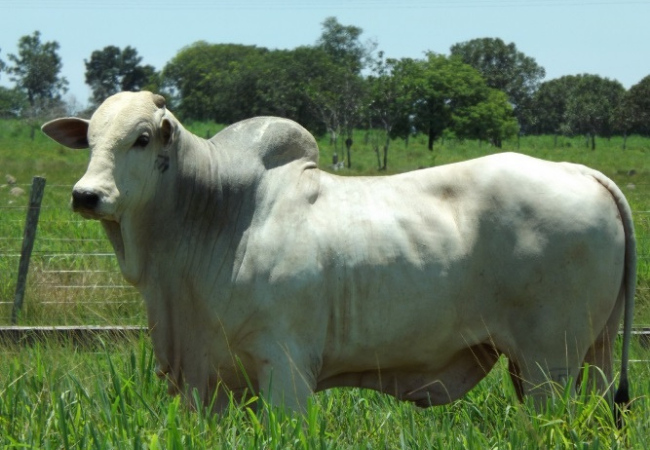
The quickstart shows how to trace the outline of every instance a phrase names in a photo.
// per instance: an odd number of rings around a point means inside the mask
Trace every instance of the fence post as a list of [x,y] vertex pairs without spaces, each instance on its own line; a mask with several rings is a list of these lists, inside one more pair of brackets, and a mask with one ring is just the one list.
[[40,211],[46,180],[40,177],[33,177],[29,206],[27,213],[18,272],[18,277],[11,320],[12,325],[16,324],[22,307],[25,290],[30,259],[34,244]]

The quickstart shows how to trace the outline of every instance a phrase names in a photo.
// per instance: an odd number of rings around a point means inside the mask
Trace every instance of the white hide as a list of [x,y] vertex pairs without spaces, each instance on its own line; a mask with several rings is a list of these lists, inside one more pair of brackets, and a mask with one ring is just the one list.
[[[612,347],[623,311],[631,319],[635,274],[634,236],[629,206],[618,188],[602,174],[580,165],[549,162],[509,153],[387,177],[339,177],[317,169],[318,148],[312,136],[296,123],[281,118],[255,118],[232,125],[207,141],[190,134],[164,107],[162,98],[146,93],[120,93],[103,103],[89,122],[64,118],[44,125],[44,131],[62,144],[77,148],[91,146],[89,169],[75,187],[75,209],[86,217],[101,220],[114,247],[125,278],[139,289],[145,299],[156,358],[173,391],[196,387],[206,404],[222,386],[239,395],[249,386],[294,409],[303,409],[310,392],[336,386],[359,386],[375,389],[423,405],[447,403],[463,395],[488,373],[500,355],[508,357],[513,381],[519,395],[534,394],[542,401],[550,391],[544,382],[577,379],[583,361],[597,365],[608,378],[594,381],[603,390],[612,379]],[[227,396],[220,394],[216,404],[223,406]],[[627,358],[624,354],[622,377],[626,375]]]

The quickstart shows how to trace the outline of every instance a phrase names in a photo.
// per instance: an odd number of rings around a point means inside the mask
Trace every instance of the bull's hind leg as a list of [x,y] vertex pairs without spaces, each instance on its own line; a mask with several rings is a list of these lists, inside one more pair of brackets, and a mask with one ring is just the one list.
[[584,363],[589,365],[587,388],[603,395],[608,392],[613,382],[613,354],[615,341],[617,336],[624,305],[624,295],[622,291],[615,306],[605,326],[600,333],[591,347],[589,348],[585,357]]

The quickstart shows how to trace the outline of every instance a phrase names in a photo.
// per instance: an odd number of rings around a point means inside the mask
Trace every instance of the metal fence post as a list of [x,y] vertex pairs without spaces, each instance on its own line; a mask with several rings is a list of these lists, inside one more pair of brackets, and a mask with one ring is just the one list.
[[46,180],[40,177],[33,177],[29,206],[27,213],[22,245],[19,267],[17,284],[12,312],[11,322],[14,326],[17,323],[18,317],[22,308],[30,259],[34,244],[40,211]]

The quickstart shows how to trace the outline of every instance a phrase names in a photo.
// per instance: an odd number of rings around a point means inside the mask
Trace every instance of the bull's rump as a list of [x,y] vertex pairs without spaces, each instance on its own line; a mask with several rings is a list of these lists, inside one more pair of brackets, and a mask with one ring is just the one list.
[[316,251],[309,252],[304,269],[293,272],[321,277],[317,290],[306,296],[320,302],[309,311],[327,316],[324,360],[330,362],[332,374],[340,367],[350,371],[405,368],[435,371],[468,346],[489,343],[505,353],[518,351],[526,340],[560,340],[584,353],[612,313],[622,282],[625,254],[625,238],[617,207],[608,191],[590,175],[591,170],[575,165],[551,163],[515,154],[503,154],[467,162],[380,179],[347,179],[323,177],[321,193],[307,220],[310,239]]

